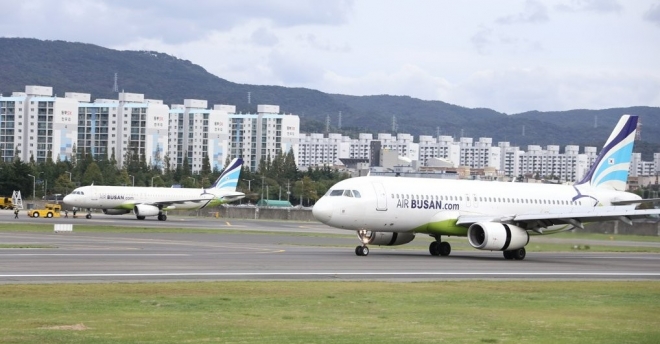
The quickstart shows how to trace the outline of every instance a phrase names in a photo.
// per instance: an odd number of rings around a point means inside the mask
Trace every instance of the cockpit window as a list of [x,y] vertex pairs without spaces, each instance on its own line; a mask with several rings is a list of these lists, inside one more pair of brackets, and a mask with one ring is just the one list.
[[340,189],[342,190],[329,190],[326,194],[326,196],[343,196],[348,197],[361,198],[361,193],[356,190],[346,190]]

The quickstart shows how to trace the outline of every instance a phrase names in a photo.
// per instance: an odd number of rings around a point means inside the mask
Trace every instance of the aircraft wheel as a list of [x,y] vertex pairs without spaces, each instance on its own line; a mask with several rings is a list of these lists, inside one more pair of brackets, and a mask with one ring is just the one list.
[[505,259],[510,260],[514,259],[513,256],[513,252],[511,251],[503,251],[503,255]]
[[166,221],[167,220],[167,216],[168,215],[164,214],[162,216],[162,221]]
[[437,241],[433,241],[429,246],[429,251],[431,255],[435,256],[439,256],[440,254],[439,248],[438,245],[439,244]]
[[35,218],[38,218],[39,217],[39,213],[38,212],[34,212],[32,216]]
[[512,253],[513,259],[518,260],[522,260],[524,259],[526,255],[526,251],[525,248],[520,248],[520,249],[512,251]]
[[137,216],[135,217],[139,220],[145,220],[146,216]]
[[355,250],[356,255],[359,256],[366,256],[369,254],[369,250],[367,246],[357,246]]
[[49,212],[46,214],[47,219],[48,218],[52,218],[53,217],[53,213]]
[[451,245],[447,242],[440,242],[438,245],[438,249],[440,256],[447,256],[450,254],[451,250]]
[[91,214],[87,214],[86,217],[86,219],[91,219],[92,217],[92,215]]

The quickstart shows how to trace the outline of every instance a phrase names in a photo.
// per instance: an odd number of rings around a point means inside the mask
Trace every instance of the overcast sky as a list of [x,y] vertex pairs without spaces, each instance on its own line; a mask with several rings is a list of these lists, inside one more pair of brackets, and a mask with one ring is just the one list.
[[439,100],[466,107],[485,107],[510,114],[531,110],[551,111],[582,108],[596,109],[642,105],[660,106],[660,0],[505,0],[439,1],[419,0],[268,0],[252,1],[234,0],[156,1],[128,0],[0,0],[4,14],[0,26],[0,36],[84,42],[120,50],[153,50],[170,54],[197,64],[219,77],[238,83],[310,88],[330,93],[357,95],[405,95],[427,100]]

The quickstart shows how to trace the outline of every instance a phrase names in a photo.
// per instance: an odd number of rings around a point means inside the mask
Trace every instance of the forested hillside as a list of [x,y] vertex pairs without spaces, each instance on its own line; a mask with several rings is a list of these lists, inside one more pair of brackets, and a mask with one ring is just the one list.
[[[647,160],[652,158],[652,153],[660,151],[660,108],[637,107],[597,110],[575,110],[559,112],[531,112],[509,115],[486,109],[472,109],[437,101],[426,101],[404,96],[377,95],[360,97],[325,93],[309,89],[274,86],[237,84],[208,73],[205,69],[188,61],[158,52],[134,51],[119,51],[88,44],[18,38],[0,38],[0,92],[6,95],[13,91],[23,91],[26,85],[53,86],[55,94],[62,95],[66,92],[92,93],[92,98],[117,98],[113,92],[114,72],[119,74],[119,89],[127,92],[140,93],[151,99],[161,99],[168,104],[178,104],[187,98],[208,100],[210,104],[234,104],[240,112],[255,112],[257,104],[278,104],[282,112],[300,115],[302,132],[321,132],[325,130],[326,117],[330,117],[331,131],[346,134],[392,132],[393,117],[396,117],[397,132],[419,135],[444,135],[474,137],[492,137],[494,142],[507,141],[525,148],[529,144],[547,145],[554,144],[602,145],[618,118],[623,114],[635,114],[641,117],[643,142],[637,145]],[[337,128],[339,111],[342,113],[342,129]],[[247,92],[251,92],[251,103],[248,104]]]

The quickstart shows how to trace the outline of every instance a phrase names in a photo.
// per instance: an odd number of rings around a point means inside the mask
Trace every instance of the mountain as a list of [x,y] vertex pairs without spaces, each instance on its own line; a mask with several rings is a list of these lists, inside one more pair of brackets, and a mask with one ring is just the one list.
[[[203,68],[190,62],[162,53],[150,51],[118,51],[90,44],[18,38],[0,38],[0,91],[6,95],[13,91],[23,91],[26,85],[52,86],[55,93],[61,95],[65,92],[91,93],[93,98],[116,98],[116,94],[112,92],[115,72],[119,77],[119,89],[127,92],[144,94],[148,99],[161,99],[167,104],[180,104],[187,98],[208,100],[210,104],[235,104],[238,112],[256,112],[256,104],[278,104],[282,112],[300,115],[302,132],[324,132],[327,116],[331,121],[331,132],[341,132],[345,134],[391,132],[394,117],[398,132],[415,135],[443,135],[473,137],[493,137],[493,142],[508,141],[525,149],[528,144],[546,145],[555,144],[562,146],[569,144],[601,146],[622,113],[641,116],[643,144],[638,144],[646,160],[652,160],[652,153],[660,150],[660,107],[637,107],[595,110],[576,110],[557,112],[531,112],[509,115],[482,108],[467,108],[438,101],[427,101],[405,96],[378,95],[370,96],[353,96],[325,93],[310,89],[233,83],[209,73]],[[342,115],[342,129],[336,128],[340,111]],[[248,91],[252,102],[248,104]]]

